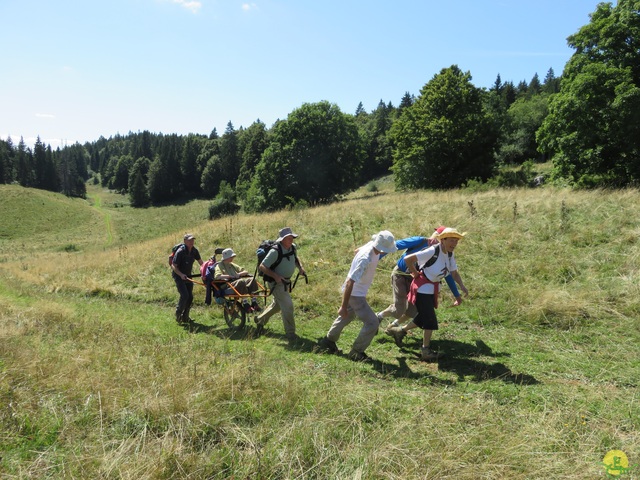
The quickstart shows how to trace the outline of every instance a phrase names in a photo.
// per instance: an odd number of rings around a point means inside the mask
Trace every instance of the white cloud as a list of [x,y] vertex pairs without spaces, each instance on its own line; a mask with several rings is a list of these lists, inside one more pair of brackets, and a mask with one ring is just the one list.
[[202,7],[202,3],[200,1],[194,0],[173,0],[173,2],[178,4],[183,7],[189,10],[193,13],[198,13],[199,9]]
[[245,11],[253,10],[258,8],[257,4],[255,3],[246,3],[242,4],[242,9]]
[[56,118],[55,115],[51,114],[41,113],[37,113],[34,115],[38,118],[44,118],[51,119]]

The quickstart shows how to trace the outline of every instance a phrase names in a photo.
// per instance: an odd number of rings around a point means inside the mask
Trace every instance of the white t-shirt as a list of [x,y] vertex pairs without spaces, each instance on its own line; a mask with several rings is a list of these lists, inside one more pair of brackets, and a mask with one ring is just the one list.
[[[422,269],[423,272],[428,279],[433,282],[439,282],[451,272],[457,270],[457,266],[453,252],[450,258],[447,253],[443,253],[441,245],[439,247],[440,251],[437,260],[430,266]],[[434,255],[436,246],[432,246],[416,253],[417,263],[420,268],[422,266]],[[430,294],[434,294],[434,285],[430,283],[427,283],[419,287],[418,293]]]
[[[353,260],[346,280],[352,279],[355,282],[352,291],[352,296],[361,297],[365,297],[372,283],[377,265],[379,261],[380,255],[375,253],[373,247],[373,242],[369,242],[364,246],[359,249]],[[346,283],[342,287],[343,292]]]

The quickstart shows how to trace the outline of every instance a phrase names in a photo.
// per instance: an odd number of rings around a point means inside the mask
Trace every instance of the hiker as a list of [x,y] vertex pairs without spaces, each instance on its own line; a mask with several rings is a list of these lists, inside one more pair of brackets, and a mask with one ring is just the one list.
[[175,313],[176,320],[179,324],[192,323],[193,321],[189,316],[190,309],[193,301],[193,284],[191,280],[192,267],[195,260],[202,266],[203,261],[198,250],[195,246],[195,235],[188,233],[182,238],[184,243],[177,248],[173,257],[171,264],[173,278],[180,296],[178,302]]
[[[409,301],[416,304],[418,315],[404,327],[394,326],[385,329],[386,333],[394,338],[396,344],[401,347],[404,338],[409,330],[420,327],[423,331],[423,341],[421,351],[421,359],[425,361],[437,360],[442,355],[429,347],[433,331],[439,329],[435,311],[437,307],[440,280],[450,273],[465,294],[467,290],[463,283],[457,268],[457,264],[453,253],[460,239],[464,238],[465,233],[460,233],[454,228],[446,227],[440,233],[436,233],[437,244],[431,247],[409,255],[405,257],[406,264],[413,279],[410,290]],[[437,257],[434,262],[429,262],[432,257]],[[418,269],[415,264],[420,265]]]
[[279,230],[279,237],[275,240],[275,245],[267,254],[258,267],[265,276],[266,283],[273,296],[273,301],[255,320],[260,333],[270,318],[280,311],[282,319],[286,337],[291,343],[299,338],[296,333],[293,304],[290,292],[291,284],[291,279],[296,267],[301,275],[305,276],[306,272],[299,259],[296,252],[296,246],[293,242],[299,235],[293,232],[290,227],[285,227]]
[[[431,237],[413,236],[396,241],[396,246],[398,251],[407,250],[399,259],[391,274],[391,282],[393,290],[393,303],[384,310],[377,314],[380,319],[392,317],[395,318],[389,326],[399,326],[414,318],[417,313],[416,306],[408,302],[407,297],[412,279],[406,264],[405,257],[410,254],[415,253],[437,243],[436,235],[444,230],[444,226],[437,227]],[[454,280],[450,274],[444,277],[455,299],[453,305],[458,306],[463,302]],[[468,293],[464,288],[465,297]]]
[[205,286],[205,299],[204,303],[208,306],[212,304],[213,290],[213,284],[212,286],[213,276],[215,271],[215,267],[217,263],[216,254],[214,253],[210,258],[200,265],[200,269],[202,282]]
[[[254,277],[247,271],[233,262],[236,255],[230,247],[222,251],[222,261],[218,262],[215,267],[214,280],[216,281],[223,280],[228,282],[234,289],[228,288],[226,294],[232,294],[238,293],[242,295],[247,295],[256,294],[259,289],[258,285]],[[248,298],[243,298],[242,302],[243,308],[247,313],[258,312],[262,310],[257,301],[257,299],[254,295],[250,304]]]
[[373,279],[381,255],[395,252],[397,250],[393,234],[388,231],[381,231],[368,243],[364,247],[359,248],[352,261],[350,269],[342,288],[342,302],[338,311],[338,316],[333,323],[325,337],[319,341],[319,349],[333,353],[339,353],[337,342],[343,330],[356,316],[364,323],[354,343],[348,357],[355,361],[369,361],[370,359],[365,351],[372,341],[379,328],[379,319],[367,302],[366,296]]

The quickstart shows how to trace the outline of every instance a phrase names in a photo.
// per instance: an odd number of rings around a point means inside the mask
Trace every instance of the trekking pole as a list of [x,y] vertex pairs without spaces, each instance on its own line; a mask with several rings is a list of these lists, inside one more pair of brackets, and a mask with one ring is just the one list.
[[[290,291],[294,289],[300,275],[300,274],[299,270],[292,285],[290,289]],[[308,284],[308,277],[306,273],[303,275],[305,279],[305,283]]]

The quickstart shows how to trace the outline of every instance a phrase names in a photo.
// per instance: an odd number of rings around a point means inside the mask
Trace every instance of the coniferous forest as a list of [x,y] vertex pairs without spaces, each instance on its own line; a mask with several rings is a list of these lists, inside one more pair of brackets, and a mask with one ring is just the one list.
[[13,183],[83,197],[87,180],[127,195],[133,207],[172,203],[195,197],[215,199],[210,208],[210,218],[243,209],[248,212],[327,203],[372,179],[392,173],[397,189],[454,189],[472,181],[500,186],[522,186],[530,184],[532,163],[551,161],[553,166],[549,181],[582,188],[636,186],[640,178],[640,0],[619,0],[616,6],[601,2],[588,23],[566,40],[575,51],[559,77],[550,68],[542,80],[536,72],[529,81],[502,81],[499,74],[490,89],[474,87],[471,74],[454,65],[442,69],[415,94],[406,92],[397,103],[381,100],[374,110],[367,111],[361,102],[353,113],[347,113],[328,101],[305,103],[269,127],[259,120],[247,127],[235,128],[230,120],[222,133],[180,135],[145,131],[112,136],[53,150],[38,139],[32,149],[21,139],[16,145],[12,139],[0,140],[0,183]]

